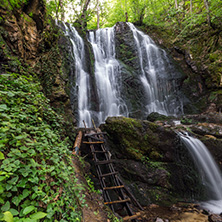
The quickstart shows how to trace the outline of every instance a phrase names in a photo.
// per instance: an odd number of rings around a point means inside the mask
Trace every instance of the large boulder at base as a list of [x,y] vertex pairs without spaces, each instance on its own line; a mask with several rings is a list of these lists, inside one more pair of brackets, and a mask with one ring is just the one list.
[[197,171],[191,158],[187,150],[182,145],[176,133],[170,128],[163,127],[151,122],[122,117],[108,117],[106,123],[100,126],[103,131],[107,132],[109,149],[115,162],[115,167],[119,172],[122,179],[142,205],[146,205],[150,203],[166,204],[170,204],[175,201],[180,200],[190,200],[194,197],[199,198],[204,193],[200,183]]

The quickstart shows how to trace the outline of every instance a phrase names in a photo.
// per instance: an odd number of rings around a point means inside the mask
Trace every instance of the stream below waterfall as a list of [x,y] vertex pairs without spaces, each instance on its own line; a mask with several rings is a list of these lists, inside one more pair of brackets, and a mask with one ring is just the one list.
[[222,179],[221,172],[217,165],[212,156],[205,145],[198,139],[190,136],[187,134],[180,134],[180,137],[182,141],[190,153],[198,170],[201,177],[202,182],[208,193],[209,200],[201,203],[201,206],[206,209],[214,213],[218,214],[222,213]]

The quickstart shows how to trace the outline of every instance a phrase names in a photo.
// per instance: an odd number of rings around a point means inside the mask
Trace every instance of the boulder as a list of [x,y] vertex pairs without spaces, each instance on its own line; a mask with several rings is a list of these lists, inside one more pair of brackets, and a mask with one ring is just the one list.
[[112,157],[115,161],[115,167],[119,172],[122,179],[142,205],[146,205],[150,203],[165,204],[171,204],[179,198],[188,200],[194,196],[203,195],[203,192],[196,169],[192,160],[187,150],[181,145],[176,133],[172,129],[172,127],[166,128],[145,120],[144,121],[123,117],[108,117],[106,123],[101,125],[100,128],[108,134],[108,143]]

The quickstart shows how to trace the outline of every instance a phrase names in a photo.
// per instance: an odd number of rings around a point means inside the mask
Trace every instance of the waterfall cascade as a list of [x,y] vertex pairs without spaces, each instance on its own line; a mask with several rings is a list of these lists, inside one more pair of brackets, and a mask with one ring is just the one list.
[[199,140],[190,136],[182,134],[180,134],[180,137],[182,141],[187,148],[191,155],[197,167],[204,185],[207,188],[210,201],[209,201],[202,203],[202,206],[207,209],[208,209],[213,212],[218,214],[222,212],[222,178],[221,173],[217,165],[212,156],[205,145]]
[[122,115],[128,117],[128,110],[126,105],[124,101],[121,97],[121,84],[122,84],[120,72],[119,63],[115,57],[115,44],[114,27],[110,28],[100,29],[94,32],[94,31],[89,32],[89,40],[92,46],[95,58],[95,76],[97,88],[99,99],[99,109],[100,111],[98,117],[100,123],[105,121],[108,116],[117,116]]
[[[77,104],[72,105],[75,111],[78,104],[78,126],[83,126],[83,119],[88,127],[92,126],[91,119],[93,118],[97,124],[103,123],[108,116],[129,116],[132,101],[128,100],[123,92],[122,87],[124,83],[122,79],[121,67],[119,62],[116,58],[115,33],[115,26],[111,28],[100,29],[96,31],[90,31],[88,37],[89,44],[91,44],[95,58],[94,73],[90,73],[86,67],[92,65],[87,63],[85,45],[83,40],[75,29],[69,25],[59,23],[58,25],[62,28],[65,34],[70,40],[72,46],[70,52],[75,68],[71,83],[71,102],[78,100]],[[144,90],[144,98],[140,98],[142,106],[140,110],[146,110],[145,116],[152,112],[158,112],[167,115],[176,115],[182,113],[182,102],[176,94],[176,87],[174,87],[174,73],[175,69],[171,69],[171,65],[165,51],[157,47],[149,37],[134,27],[131,23],[127,23],[133,33],[138,53],[138,60],[141,68],[140,73],[141,86]],[[96,89],[98,97],[92,102],[92,98],[95,93],[92,89]],[[96,104],[96,108],[92,106]]]
[[183,110],[183,106],[180,100],[172,95],[177,91],[175,83],[175,75],[176,71],[172,65],[165,51],[157,46],[151,38],[147,35],[140,31],[131,23],[127,23],[132,31],[133,32],[134,40],[136,45],[141,73],[140,77],[142,84],[144,88],[145,95],[144,95],[146,99],[145,103],[147,114],[154,112],[158,112],[164,115],[173,115],[182,114]]
[[74,27],[70,26],[68,26],[63,22],[62,24],[58,24],[63,30],[65,35],[70,38],[71,46],[70,55],[71,55],[75,64],[75,73],[72,74],[75,76],[76,81],[75,83],[71,81],[71,87],[70,91],[71,93],[70,98],[71,96],[71,102],[77,98],[75,98],[77,95],[78,105],[78,117],[79,121],[78,125],[82,127],[83,125],[83,120],[89,125],[87,126],[91,126],[92,111],[90,109],[90,104],[89,97],[90,99],[89,77],[90,79],[89,74],[85,70],[86,65],[85,60],[85,55],[84,42]]

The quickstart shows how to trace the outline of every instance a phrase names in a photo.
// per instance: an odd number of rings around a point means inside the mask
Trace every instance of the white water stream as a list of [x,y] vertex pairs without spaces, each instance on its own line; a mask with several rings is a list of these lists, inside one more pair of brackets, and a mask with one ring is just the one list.
[[[77,93],[78,97],[78,124],[79,128],[84,126],[83,121],[84,120],[87,124],[88,127],[92,126],[91,120],[92,118],[92,112],[90,109],[90,103],[89,99],[90,97],[89,78],[89,74],[86,72],[84,68],[85,64],[84,65],[85,59],[85,53],[84,44],[83,40],[75,29],[74,27],[70,26],[68,27],[63,21],[63,25],[65,28],[64,34],[69,37],[70,41],[72,45],[71,54],[72,57],[75,62],[75,75],[76,81],[75,85],[71,85],[71,100],[72,98],[72,94],[73,94]],[[77,95],[73,95],[73,97],[75,96]]]
[[168,56],[164,50],[158,47],[150,37],[137,29],[132,23],[127,23],[133,33],[134,39],[137,49],[139,62],[141,70],[141,74],[140,78],[144,88],[146,100],[146,105],[147,114],[153,112],[157,112],[164,115],[175,115],[183,113],[183,105],[179,100],[171,95],[176,92],[174,81],[172,81],[172,77],[174,77],[175,71],[168,58]]
[[212,156],[205,145],[198,139],[192,137],[188,135],[180,134],[180,137],[190,153],[197,167],[204,185],[207,188],[209,197],[210,200],[202,203],[201,204],[203,207],[214,213],[219,214],[222,212],[222,178],[221,173],[217,165]]
[[[87,58],[84,41],[73,27],[64,23],[56,23],[63,29],[64,33],[69,39],[71,44],[70,55],[74,63],[75,69],[70,78],[71,80],[71,102],[74,112],[78,109],[78,126],[83,127],[83,119],[88,127],[92,126],[91,120],[94,119],[97,125],[104,122],[108,116],[129,116],[129,108],[126,104],[127,99],[124,97],[122,88],[123,84],[121,69],[119,62],[116,58],[115,33],[115,26],[111,28],[107,28],[89,32],[88,40],[92,46],[95,60],[94,67],[94,73],[89,73],[87,66],[92,65],[87,63]],[[178,97],[173,95],[175,91],[173,73],[165,51],[156,46],[150,37],[139,31],[130,23],[128,24],[133,33],[136,44],[141,71],[140,77],[141,81],[141,85],[144,89],[144,98],[141,98],[141,103],[146,109],[144,116],[152,112],[158,112],[167,115],[176,115],[182,112],[182,103]],[[132,106],[128,100],[128,106]],[[98,92],[92,91],[95,88]],[[77,103],[72,101],[78,101]]]
[[124,101],[121,97],[121,84],[122,84],[120,72],[119,63],[115,57],[115,44],[114,27],[110,28],[100,29],[94,32],[94,31],[89,32],[89,40],[92,46],[94,54],[95,60],[95,75],[98,95],[99,97],[99,107],[100,112],[98,118],[100,123],[105,121],[108,116],[117,116],[122,115],[128,117],[128,109]]

